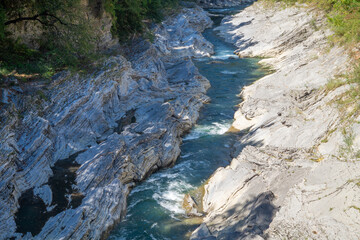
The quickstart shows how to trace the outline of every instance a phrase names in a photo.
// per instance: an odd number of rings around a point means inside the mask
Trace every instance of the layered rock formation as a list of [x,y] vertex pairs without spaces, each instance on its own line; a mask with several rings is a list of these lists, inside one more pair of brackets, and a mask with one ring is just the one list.
[[190,57],[208,55],[212,53],[212,45],[201,36],[200,32],[213,23],[201,8],[183,9],[175,16],[171,17],[154,29],[154,44],[147,41],[137,41],[125,55],[113,56],[102,61],[92,73],[78,73],[63,72],[55,76],[49,85],[35,92],[36,86],[32,85],[18,87],[2,98],[6,104],[2,106],[0,137],[0,239],[14,238],[19,239],[98,239],[106,234],[112,226],[120,220],[126,208],[126,198],[132,186],[157,169],[173,164],[180,153],[181,135],[190,129],[197,119],[199,109],[208,99],[205,94],[210,82],[199,74]]
[[359,239],[360,199],[359,177],[360,171],[360,164],[358,160],[360,126],[357,121],[350,121],[336,108],[336,100],[341,98],[351,86],[343,86],[327,92],[324,85],[338,74],[348,72],[349,58],[344,49],[337,47],[329,47],[328,37],[332,32],[325,27],[325,17],[314,10],[300,6],[288,8],[277,5],[268,8],[260,1],[237,15],[225,18],[219,28],[223,36],[238,47],[237,54],[242,57],[267,57],[259,63],[272,67],[275,72],[244,88],[241,94],[243,101],[235,115],[233,127],[246,133],[236,146],[235,157],[228,167],[218,169],[205,186],[205,194],[203,198],[203,208],[207,214],[202,225],[192,234],[192,239]]

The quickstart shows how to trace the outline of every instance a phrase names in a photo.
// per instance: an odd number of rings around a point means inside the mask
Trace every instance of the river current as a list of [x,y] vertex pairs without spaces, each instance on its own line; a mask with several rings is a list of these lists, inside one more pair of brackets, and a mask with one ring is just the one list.
[[201,111],[199,120],[193,129],[184,137],[180,157],[172,168],[161,170],[153,174],[145,181],[135,187],[129,196],[128,201],[127,215],[112,232],[109,239],[114,240],[154,239],[188,239],[192,231],[200,225],[201,218],[187,218],[181,204],[185,194],[194,190],[203,184],[217,168],[228,165],[231,160],[231,147],[238,137],[238,133],[228,133],[227,131],[231,125],[236,107],[240,102],[238,95],[242,88],[265,75],[266,71],[257,64],[260,59],[248,58],[241,59],[232,53],[236,48],[231,44],[225,42],[217,33],[214,28],[219,25],[224,15],[233,14],[242,10],[245,5],[234,8],[212,9],[207,10],[216,16],[212,17],[214,24],[213,28],[208,29],[203,33],[204,37],[214,45],[215,55],[205,58],[193,59],[201,74],[208,78],[212,86],[207,94],[212,100]]

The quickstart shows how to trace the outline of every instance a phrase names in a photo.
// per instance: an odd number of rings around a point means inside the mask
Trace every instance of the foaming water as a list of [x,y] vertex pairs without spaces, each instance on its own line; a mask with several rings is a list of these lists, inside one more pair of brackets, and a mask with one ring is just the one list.
[[231,11],[231,8],[211,8],[207,10],[210,12],[215,13],[225,13]]
[[220,72],[223,74],[229,75],[242,74],[243,74],[247,71],[242,70],[236,71],[231,71],[225,70]]
[[211,59],[217,60],[221,60],[234,59],[238,57],[234,54],[230,54],[224,53],[220,55],[217,55],[211,56]]
[[[131,240],[136,239],[187,239],[188,234],[194,230],[200,223],[185,216],[185,212],[182,206],[184,195],[202,185],[218,167],[228,165],[231,160],[230,154],[231,148],[237,137],[235,133],[227,133],[231,125],[236,107],[240,100],[237,96],[240,92],[243,86],[247,85],[266,74],[257,66],[258,59],[240,59],[234,53],[235,47],[223,41],[212,28],[204,31],[204,35],[214,46],[216,55],[208,58],[201,58],[194,61],[202,75],[208,78],[212,85],[207,94],[211,99],[211,103],[204,106],[200,114],[199,121],[184,139],[181,149],[181,155],[177,161],[176,165],[171,168],[158,171],[134,188],[128,198],[128,212],[125,218],[111,234],[109,239]],[[216,9],[210,10],[213,14],[222,13],[213,18],[216,27],[222,19],[221,15],[239,11],[241,8]]]
[[229,122],[220,123],[216,122],[212,123],[209,125],[196,125],[193,129],[188,135],[183,138],[184,141],[192,140],[205,136],[218,135],[222,135],[226,133],[230,127],[231,126],[231,122],[227,121]]
[[183,208],[182,207],[182,203],[184,195],[184,192],[186,192],[193,188],[193,186],[184,181],[179,180],[181,181],[171,181],[167,187],[162,191],[158,191],[162,194],[160,194],[157,192],[153,194],[153,198],[165,209],[169,211],[173,214],[172,217],[174,217],[179,214],[184,214],[185,212]]

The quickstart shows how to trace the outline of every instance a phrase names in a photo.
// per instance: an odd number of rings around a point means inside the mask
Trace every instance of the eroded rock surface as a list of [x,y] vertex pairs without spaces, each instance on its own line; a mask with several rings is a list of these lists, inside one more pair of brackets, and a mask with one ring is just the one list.
[[[209,84],[208,80],[199,74],[190,57],[210,55],[213,51],[212,45],[203,38],[200,32],[212,24],[211,20],[203,10],[197,7],[183,10],[178,14],[171,17],[154,29],[155,37],[154,44],[144,40],[133,44],[132,49],[126,52],[125,56],[113,56],[103,61],[102,66],[92,73],[74,74],[67,72],[58,74],[47,88],[31,95],[27,94],[25,89],[8,96],[3,96],[6,100],[2,110],[0,136],[0,239],[98,239],[106,234],[123,215],[126,208],[126,198],[130,190],[134,185],[159,168],[168,166],[174,163],[180,153],[181,136],[190,129],[197,119],[199,110],[203,104],[209,100],[205,94]],[[32,230],[22,226],[33,211],[44,225]],[[24,193],[29,195],[28,200],[38,204],[33,207],[19,203]],[[57,187],[62,179],[66,180],[67,187],[60,191]],[[25,206],[28,210],[22,211]]]
[[[324,90],[324,85],[336,75],[349,71],[349,59],[347,53],[341,47],[329,47],[327,37],[333,33],[325,27],[325,17],[308,8],[300,7],[285,8],[277,5],[267,8],[264,3],[259,2],[234,16],[226,17],[218,29],[224,37],[238,47],[237,54],[242,57],[266,57],[261,63],[270,66],[275,72],[244,88],[241,94],[243,101],[235,115],[234,128],[247,132],[236,146],[235,157],[229,167],[218,169],[205,186],[205,194],[203,200],[203,207],[207,215],[202,226],[193,234],[192,239],[256,239],[359,239],[360,199],[359,177],[360,171],[360,164],[353,152],[359,152],[358,141],[359,123],[349,126],[342,122],[343,118],[334,104],[350,87],[345,85],[329,92]],[[343,129],[353,133],[353,145],[344,152],[346,139]]]

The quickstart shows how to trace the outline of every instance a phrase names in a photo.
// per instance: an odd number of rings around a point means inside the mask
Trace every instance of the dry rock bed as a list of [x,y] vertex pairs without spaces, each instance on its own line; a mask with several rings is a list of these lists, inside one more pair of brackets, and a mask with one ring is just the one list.
[[158,168],[172,165],[180,154],[181,136],[192,127],[197,119],[201,106],[209,100],[205,94],[210,85],[207,79],[200,75],[190,57],[205,56],[213,54],[213,46],[202,37],[201,32],[212,25],[212,21],[204,10],[198,7],[184,9],[170,17],[153,29],[155,37],[153,43],[145,40],[136,42],[126,53],[105,59],[98,70],[90,73],[77,73],[63,72],[54,76],[50,85],[34,94],[27,94],[20,86],[1,90],[0,167],[0,239],[99,239],[106,236],[111,227],[121,219],[126,208],[126,198],[133,186]]
[[350,58],[343,48],[329,45],[328,37],[333,33],[327,28],[325,17],[313,9],[303,6],[285,7],[274,4],[270,9],[262,2],[257,2],[236,15],[225,18],[218,29],[227,41],[234,43],[239,49],[235,52],[241,57],[263,57],[260,63],[271,67],[274,72],[244,88],[240,95],[243,100],[236,113],[233,128],[246,132],[245,136],[236,144],[234,158],[229,166],[217,170],[206,184],[202,205],[207,214],[202,225],[193,233],[191,239],[360,239],[360,164],[358,157],[360,142],[358,119],[348,120],[337,106],[336,100],[344,96],[351,87],[346,85],[327,92],[325,85],[337,75],[349,71]]

